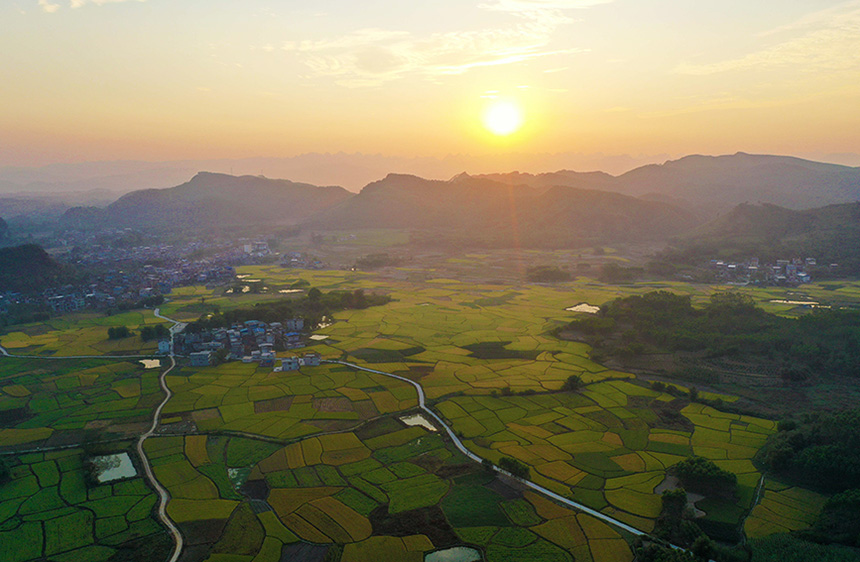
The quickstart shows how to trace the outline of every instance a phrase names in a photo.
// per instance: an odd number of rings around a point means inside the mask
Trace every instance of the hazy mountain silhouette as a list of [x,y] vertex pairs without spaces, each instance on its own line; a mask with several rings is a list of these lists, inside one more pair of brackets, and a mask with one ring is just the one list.
[[564,171],[548,174],[496,174],[485,177],[508,183],[518,183],[535,187],[554,185],[606,190],[702,209],[714,214],[745,202],[764,202],[795,209],[811,208],[860,200],[860,168],[815,162],[792,157],[738,153],[726,156],[690,156],[668,162],[643,166],[616,177],[600,173],[581,173]]
[[337,228],[403,228],[458,232],[484,240],[494,239],[533,244],[556,244],[592,240],[625,240],[662,238],[685,231],[695,224],[694,216],[687,211],[664,203],[642,200],[621,194],[559,186],[547,188],[537,188],[498,182],[485,178],[461,174],[448,181],[428,180],[412,176],[391,174],[383,180],[369,184],[358,194],[311,218],[308,224],[318,227],[333,225]]
[[251,224],[258,223],[296,223],[352,195],[341,187],[324,187],[254,176],[236,176],[201,172],[188,182],[173,188],[136,191],[123,196],[103,210],[74,208],[67,211],[61,221],[62,225],[76,227],[85,226],[188,227]]

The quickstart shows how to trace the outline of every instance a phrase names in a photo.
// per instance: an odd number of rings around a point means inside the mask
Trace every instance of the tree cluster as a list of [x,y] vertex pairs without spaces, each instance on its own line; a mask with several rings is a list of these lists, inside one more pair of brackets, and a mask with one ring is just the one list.
[[530,471],[529,466],[514,458],[505,456],[500,459],[498,464],[499,468],[519,478],[526,479],[529,477]]
[[790,420],[779,423],[780,431],[772,436],[759,454],[758,459],[770,470],[784,477],[818,489],[837,492],[860,487],[860,408],[833,413],[807,414],[800,420]]
[[529,268],[526,273],[526,277],[528,281],[532,282],[551,283],[569,281],[572,277],[570,273],[555,266],[543,265]]
[[156,324],[154,325],[147,325],[142,328],[140,332],[141,339],[144,341],[160,340],[169,338],[170,332],[168,328],[163,324]]
[[126,326],[119,326],[115,327],[110,327],[108,330],[108,340],[118,340],[130,337],[132,334],[131,330]]
[[671,467],[670,471],[678,477],[685,489],[709,496],[733,496],[737,486],[737,479],[736,475],[720,468],[712,461],[698,456],[692,456]]
[[311,288],[305,296],[255,304],[251,307],[239,308],[226,311],[219,311],[202,316],[199,320],[188,325],[186,329],[187,333],[197,333],[207,330],[229,326],[251,320],[257,320],[269,323],[282,321],[291,318],[303,318],[306,329],[312,330],[326,317],[337,311],[351,309],[360,309],[387,304],[391,300],[390,296],[365,293],[362,289],[351,291],[332,291],[325,294],[316,288]]
[[362,270],[374,270],[384,267],[401,265],[402,261],[399,257],[391,256],[387,253],[377,253],[361,257],[356,260],[355,268]]
[[575,320],[567,328],[581,335],[599,355],[624,357],[652,353],[697,352],[709,358],[727,358],[778,366],[781,374],[787,381],[803,381],[817,372],[856,377],[860,372],[860,311],[850,310],[817,309],[810,314],[794,319],[770,314],[757,307],[750,297],[732,292],[715,293],[704,308],[693,308],[689,297],[665,291],[657,291],[642,295],[617,299],[602,306],[598,314]]
[[809,530],[799,533],[800,537],[820,543],[829,544],[835,543],[855,547],[860,547],[860,489],[854,488],[835,495],[828,500],[813,527]]

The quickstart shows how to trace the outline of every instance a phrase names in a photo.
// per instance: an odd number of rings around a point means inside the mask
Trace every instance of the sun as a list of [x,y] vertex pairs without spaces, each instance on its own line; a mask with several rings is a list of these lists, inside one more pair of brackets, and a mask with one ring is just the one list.
[[519,106],[511,101],[495,101],[485,109],[483,116],[483,123],[486,129],[492,133],[499,136],[507,136],[519,130],[523,124],[523,115]]

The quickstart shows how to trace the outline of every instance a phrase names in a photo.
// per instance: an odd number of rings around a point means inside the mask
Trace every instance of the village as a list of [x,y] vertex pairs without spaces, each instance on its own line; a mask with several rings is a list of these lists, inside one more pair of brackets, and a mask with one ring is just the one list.
[[[192,333],[181,332],[173,336],[173,348],[178,354],[189,356],[191,366],[200,367],[211,366],[221,362],[240,360],[244,363],[255,363],[264,368],[271,368],[276,372],[297,370],[302,366],[315,366],[320,364],[320,356],[316,353],[305,353],[300,357],[296,355],[280,358],[276,357],[276,352],[295,350],[305,347],[304,320],[300,318],[291,318],[283,321],[269,323],[253,320],[235,324],[229,327],[219,328]],[[162,339],[159,343],[159,353],[165,354],[170,352],[170,341]]]
[[812,282],[812,273],[825,269],[832,271],[838,269],[838,264],[831,264],[827,266],[819,266],[816,258],[810,257],[806,258],[777,259],[775,263],[763,263],[756,257],[743,262],[735,262],[712,259],[709,266],[716,279],[730,284],[741,285],[757,285],[796,286]]

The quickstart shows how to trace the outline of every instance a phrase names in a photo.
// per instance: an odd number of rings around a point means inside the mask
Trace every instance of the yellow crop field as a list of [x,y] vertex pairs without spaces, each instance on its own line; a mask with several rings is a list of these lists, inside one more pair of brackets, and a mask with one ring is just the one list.
[[318,500],[313,501],[310,505],[314,506],[327,515],[345,530],[354,542],[358,542],[367,538],[372,534],[372,528],[369,520],[333,497],[325,497]]
[[44,440],[50,437],[53,433],[53,429],[49,428],[17,429],[10,428],[5,429],[0,429],[0,442],[5,446],[16,445]]
[[173,520],[178,523],[199,520],[202,514],[206,514],[206,519],[227,519],[239,502],[234,501],[217,499],[207,500],[173,499],[169,503],[167,509],[168,513]]
[[572,548],[588,544],[587,539],[576,518],[573,514],[568,516],[552,520],[530,529],[550,541],[566,549],[572,549]]
[[302,539],[314,543],[319,543],[323,544],[333,542],[332,539],[323,533],[313,525],[295,513],[280,517],[285,526]]
[[627,543],[621,539],[604,539],[602,540],[592,540],[589,544],[594,562],[629,562],[633,560],[633,554]]
[[301,442],[302,446],[302,451],[304,460],[307,466],[312,466],[321,463],[322,446],[320,442],[317,438],[311,438]]
[[303,452],[301,443],[295,443],[285,447],[284,451],[288,468],[291,469],[301,468],[305,466]]
[[203,435],[185,436],[185,453],[191,463],[195,468],[201,466],[206,465],[211,463],[207,449],[207,436]]
[[371,450],[363,446],[358,448],[324,452],[321,456],[321,461],[326,464],[335,466],[339,466],[366,459],[371,457]]
[[271,490],[268,501],[275,511],[281,518],[293,512],[306,503],[328,496],[333,495],[341,489],[337,487],[318,487],[314,488],[276,488]]
[[340,434],[323,435],[318,438],[324,452],[337,451],[347,449],[353,449],[363,447],[362,442],[356,437],[354,433],[342,433]]

